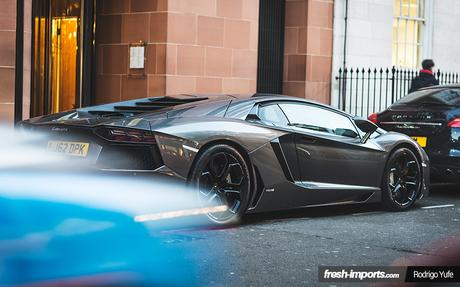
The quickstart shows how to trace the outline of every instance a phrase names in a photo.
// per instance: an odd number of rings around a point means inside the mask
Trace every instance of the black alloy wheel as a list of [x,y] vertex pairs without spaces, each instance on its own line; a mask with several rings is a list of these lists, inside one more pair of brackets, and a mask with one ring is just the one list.
[[231,146],[219,144],[211,147],[201,154],[196,163],[194,171],[191,177],[191,181],[196,185],[199,199],[204,207],[227,206],[227,211],[206,213],[213,222],[220,224],[225,224],[236,223],[243,215],[247,207],[251,180],[248,167],[245,160],[237,150]]
[[404,148],[399,148],[391,155],[388,161],[383,180],[382,193],[383,204],[387,209],[399,211],[408,209],[413,206],[419,195],[421,189],[422,179],[421,167],[418,159],[414,153],[410,149]]

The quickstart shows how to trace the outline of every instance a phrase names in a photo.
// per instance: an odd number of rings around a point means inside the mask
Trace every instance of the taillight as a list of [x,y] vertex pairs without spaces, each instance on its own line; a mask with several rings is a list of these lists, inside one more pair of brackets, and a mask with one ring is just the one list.
[[375,124],[379,123],[378,122],[378,117],[377,113],[372,113],[374,114],[369,115],[368,120]]
[[460,128],[460,118],[456,118],[454,119],[448,123],[448,126],[452,128]]
[[156,142],[155,135],[149,131],[140,130],[134,129],[114,128],[108,127],[97,129],[96,133],[100,136],[110,141],[121,142],[138,143],[142,143],[155,144]]

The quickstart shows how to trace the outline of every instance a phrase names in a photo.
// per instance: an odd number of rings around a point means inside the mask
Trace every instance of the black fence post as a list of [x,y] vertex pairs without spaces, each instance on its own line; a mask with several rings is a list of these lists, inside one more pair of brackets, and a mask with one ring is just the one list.
[[440,84],[441,84],[441,78],[440,80],[441,76],[441,72],[439,69],[436,74],[436,77]]
[[392,72],[391,81],[392,85],[391,90],[392,101],[390,102],[394,103],[396,99],[395,92],[395,83],[396,79],[395,78],[396,69],[393,65],[391,72]]
[[372,112],[375,112],[376,108],[376,89],[377,79],[376,81],[377,75],[377,70],[375,67],[373,73],[374,74],[373,77],[374,86],[373,95],[373,107]]
[[364,114],[364,101],[365,83],[365,70],[364,67],[361,71],[361,80],[362,84],[361,93],[361,116],[365,115]]
[[387,68],[385,72],[386,76],[385,83],[386,81],[385,96],[385,106],[386,108],[389,104],[389,96],[388,98],[389,92],[389,83],[388,83],[390,79],[389,78],[389,74],[390,70]]
[[338,80],[338,91],[337,108],[340,109],[341,109],[341,102],[342,84],[342,68],[339,68],[338,75],[338,77],[336,77],[336,80]]
[[342,104],[342,110],[345,111],[346,105],[346,91],[347,77],[347,73],[348,71],[346,67],[344,69],[342,89],[342,101],[341,106]]
[[359,84],[359,70],[357,67],[356,72],[356,90],[355,97],[356,95],[355,104],[355,115],[357,115],[358,111],[358,100]]
[[370,102],[370,97],[371,81],[370,83],[371,77],[371,69],[369,68],[367,72],[367,91],[368,89],[367,98],[367,114],[369,114]]
[[383,70],[384,69],[380,68],[379,85],[379,109],[377,110],[381,111],[382,105],[382,86],[383,74]]
[[354,71],[352,67],[350,70],[350,92],[349,107],[348,112],[351,113],[353,97],[353,75]]

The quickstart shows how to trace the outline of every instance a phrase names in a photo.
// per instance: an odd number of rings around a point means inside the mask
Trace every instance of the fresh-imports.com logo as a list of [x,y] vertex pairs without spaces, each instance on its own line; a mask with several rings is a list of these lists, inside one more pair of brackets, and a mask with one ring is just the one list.
[[357,279],[361,280],[368,279],[396,279],[400,278],[400,274],[396,273],[387,273],[383,271],[354,271],[353,269],[349,270],[342,269],[341,271],[330,271],[329,269],[325,269],[323,275],[323,279]]

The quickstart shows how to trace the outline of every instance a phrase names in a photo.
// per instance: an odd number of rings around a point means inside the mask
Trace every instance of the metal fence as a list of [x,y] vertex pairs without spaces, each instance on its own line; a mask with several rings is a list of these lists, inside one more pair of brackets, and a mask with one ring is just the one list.
[[[408,94],[412,79],[418,75],[419,71],[410,69],[401,69],[395,67],[391,68],[376,68],[372,69],[356,68],[344,69],[340,68],[336,77],[336,107],[351,114],[365,117],[372,113],[381,111],[385,109],[393,103]],[[459,73],[448,73],[437,71],[435,75],[441,85],[459,83]]]

